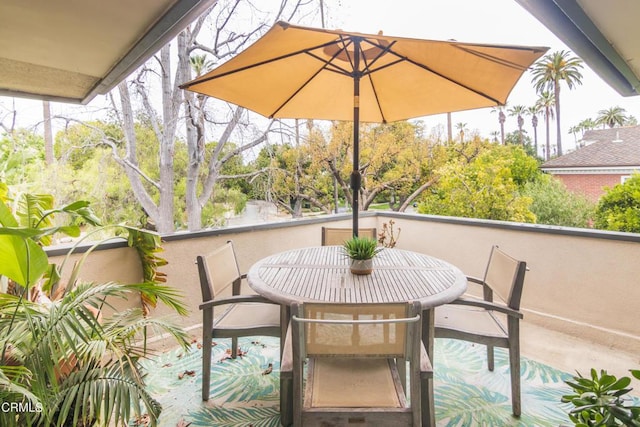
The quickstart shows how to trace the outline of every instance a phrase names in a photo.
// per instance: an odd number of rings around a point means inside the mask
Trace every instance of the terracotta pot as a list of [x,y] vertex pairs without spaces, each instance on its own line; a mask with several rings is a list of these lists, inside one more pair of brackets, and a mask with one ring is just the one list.
[[373,259],[359,260],[355,260],[354,258],[351,262],[350,269],[353,274],[362,275],[367,275],[372,273],[373,267]]

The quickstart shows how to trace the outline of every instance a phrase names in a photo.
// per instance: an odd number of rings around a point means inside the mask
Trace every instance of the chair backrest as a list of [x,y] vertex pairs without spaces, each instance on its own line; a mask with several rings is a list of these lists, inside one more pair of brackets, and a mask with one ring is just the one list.
[[526,262],[517,260],[504,252],[496,246],[493,246],[491,252],[484,277],[484,282],[512,309],[519,310],[526,270]]
[[418,346],[420,341],[420,303],[353,304],[305,303],[294,305],[292,321],[296,324],[292,330],[298,334],[293,340],[301,358],[313,357],[402,358],[413,360],[414,346]]
[[[353,236],[353,228],[340,228],[322,227],[322,246],[341,245]],[[358,228],[358,236],[377,239],[376,228]]]
[[[209,301],[215,298],[215,295],[218,294],[230,285],[237,285],[239,291],[239,284],[241,279],[241,275],[232,242],[229,241],[206,256],[197,256],[196,261],[198,266],[199,276],[203,301]],[[234,294],[237,293],[234,287]]]

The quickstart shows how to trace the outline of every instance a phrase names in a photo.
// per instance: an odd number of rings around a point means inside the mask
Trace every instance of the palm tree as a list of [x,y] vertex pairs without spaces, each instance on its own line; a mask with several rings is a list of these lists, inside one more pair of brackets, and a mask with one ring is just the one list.
[[552,108],[555,104],[555,100],[552,94],[548,91],[545,91],[540,94],[538,99],[536,103],[544,113],[545,120],[546,136],[546,141],[545,160],[549,160],[550,156],[550,128],[549,124],[551,118],[552,120],[554,116],[554,111]]
[[546,55],[533,65],[532,72],[533,77],[532,82],[537,92],[541,93],[546,90],[552,90],[554,98],[555,104],[558,155],[562,156],[561,128],[560,117],[560,94],[561,82],[564,81],[570,90],[577,85],[582,84],[582,75],[580,71],[583,67],[582,60],[575,56],[571,56],[570,52],[562,50]]
[[492,114],[494,112],[498,112],[498,120],[500,125],[501,143],[503,146],[505,142],[504,124],[506,120],[506,117],[504,113],[504,109],[507,107],[506,104],[504,106],[500,106],[494,107],[491,110]]
[[539,104],[535,104],[527,108],[526,113],[531,116],[532,120],[532,125],[534,133],[534,151],[537,155],[538,151],[537,128],[538,123],[538,119],[537,115],[541,112],[541,108]]
[[467,127],[467,123],[459,122],[460,123],[456,123],[455,127],[459,132],[460,137],[460,141],[461,143],[464,142],[464,137],[465,133],[467,130],[466,125]]
[[623,107],[616,106],[612,107],[598,111],[598,115],[596,119],[596,123],[603,125],[603,129],[606,124],[610,128],[617,126],[622,126],[626,124],[627,120],[626,111]]
[[526,111],[526,107],[522,105],[515,105],[508,110],[509,115],[513,117],[513,116],[517,116],[517,121],[519,132],[519,142],[522,147],[524,145],[523,132],[524,120],[522,116]]
[[571,127],[568,129],[568,132],[574,136],[574,142],[576,146],[578,145],[577,138],[577,133],[581,130],[579,126],[580,125],[576,125]]
[[499,142],[498,137],[500,134],[500,132],[498,131],[492,131],[490,134],[491,137],[493,142]]
[[199,77],[209,71],[215,64],[214,62],[208,59],[206,55],[194,55],[189,58],[190,64],[196,75],[195,77]]
[[99,425],[126,425],[134,414],[139,415],[146,412],[155,425],[162,409],[160,405],[145,389],[143,370],[139,362],[150,354],[143,344],[138,345],[135,338],[146,336],[144,332],[155,327],[179,340],[183,348],[187,348],[187,334],[178,328],[157,319],[145,317],[140,309],[130,309],[108,316],[96,315],[107,297],[125,300],[134,292],[150,290],[148,284],[125,285],[109,282],[101,285],[91,283],[78,285],[60,300],[45,304],[30,301],[11,295],[3,295],[3,304],[0,308],[0,331],[11,343],[9,349],[11,362],[28,374],[21,378],[13,378],[15,386],[27,388],[30,394],[13,396],[18,402],[24,395],[40,407],[42,412],[36,416],[26,412],[18,415],[0,411],[0,425],[76,425],[80,426]]
[[587,118],[587,119],[582,120],[578,125],[582,133],[583,138],[584,136],[584,132],[590,130],[594,129],[597,127],[598,123],[592,119],[591,118]]
[[[584,144],[584,136],[586,131],[591,130],[597,127],[597,123],[591,118],[588,118],[581,121],[575,126],[574,125],[575,132],[581,132],[581,140],[576,143],[578,147],[582,147]],[[571,129],[568,130],[571,132]]]

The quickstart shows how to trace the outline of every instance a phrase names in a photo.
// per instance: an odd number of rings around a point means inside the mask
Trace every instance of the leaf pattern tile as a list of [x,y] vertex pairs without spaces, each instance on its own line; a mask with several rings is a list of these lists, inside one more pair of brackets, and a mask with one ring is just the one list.
[[[239,345],[245,355],[234,360],[227,358],[231,340],[218,340],[213,348],[210,401],[201,401],[201,363],[202,351],[194,344],[190,351],[174,350],[144,362],[147,373],[146,379],[150,393],[162,403],[163,411],[159,423],[161,427],[175,427],[181,422],[194,426],[236,427],[240,426],[279,427],[279,339],[271,337],[251,337],[239,339]],[[512,417],[507,352],[502,349],[496,349],[494,373],[486,369],[486,348],[458,340],[438,339],[435,344],[435,372],[434,379],[437,426],[532,426],[536,427],[570,425],[567,413],[568,406],[560,402],[561,396],[571,390],[562,382],[572,376],[552,367],[524,358],[521,363],[523,412],[519,419]],[[272,363],[272,373],[263,374]]]

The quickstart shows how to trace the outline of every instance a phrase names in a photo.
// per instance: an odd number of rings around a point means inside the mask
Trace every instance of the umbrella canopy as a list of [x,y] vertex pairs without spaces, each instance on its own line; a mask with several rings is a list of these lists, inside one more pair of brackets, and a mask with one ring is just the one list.
[[426,40],[310,28],[278,22],[266,34],[240,54],[208,73],[180,87],[242,106],[270,118],[305,118],[354,121],[354,150],[351,186],[353,193],[353,233],[358,234],[358,196],[360,184],[358,134],[360,121],[384,123],[440,113],[503,105],[513,87],[527,68],[549,49],[544,47],[509,46]]

